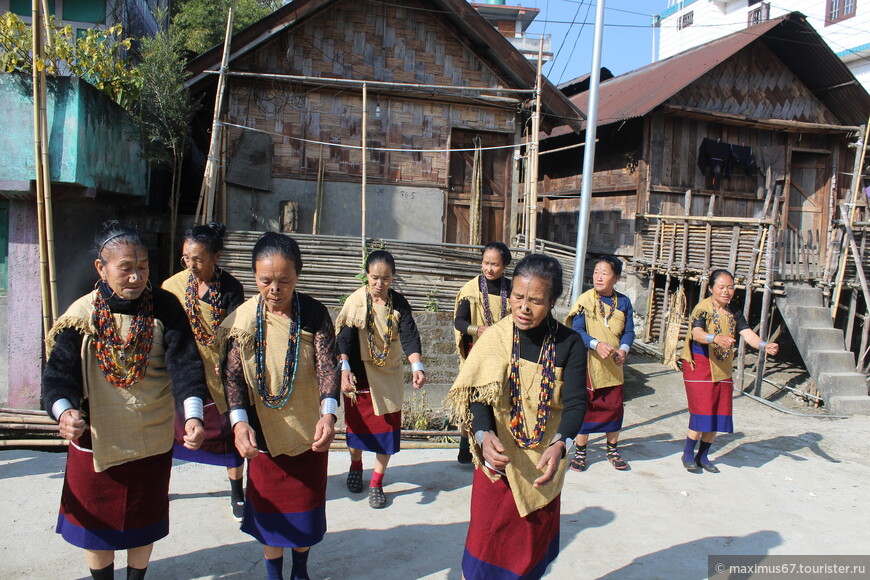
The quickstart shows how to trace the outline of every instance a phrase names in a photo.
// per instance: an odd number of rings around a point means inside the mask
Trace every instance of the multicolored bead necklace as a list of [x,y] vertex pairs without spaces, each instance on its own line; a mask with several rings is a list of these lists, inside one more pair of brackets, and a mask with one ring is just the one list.
[[602,296],[595,289],[595,298],[599,306],[599,310],[603,319],[605,326],[609,328],[609,321],[618,309],[618,296],[614,290],[612,295],[613,303],[608,314],[606,313],[605,308],[606,306],[602,299]]
[[301,315],[298,294],[294,291],[293,300],[295,315],[291,322],[282,380],[281,388],[277,394],[272,394],[266,384],[265,370],[266,346],[266,315],[262,295],[258,299],[256,315],[255,342],[256,387],[259,395],[267,407],[274,409],[280,409],[286,404],[293,390],[298,366],[298,359],[301,328]]
[[386,361],[389,354],[390,346],[393,337],[394,321],[394,314],[391,294],[387,291],[386,307],[388,312],[387,319],[387,329],[383,336],[384,344],[383,352],[377,352],[374,342],[374,337],[377,333],[377,329],[375,325],[375,320],[376,314],[374,310],[374,304],[370,292],[366,290],[367,309],[366,324],[369,351],[372,361],[375,366],[382,367],[386,364]]
[[[719,309],[713,303],[713,311],[712,320],[715,331],[714,334],[726,334],[721,327],[721,320],[718,311]],[[733,349],[734,345],[724,350],[714,342],[709,346],[712,346],[715,355],[718,360],[723,360],[727,358]],[[727,307],[725,307],[726,317],[728,321],[728,331],[727,336],[731,337],[735,337],[736,325],[736,321],[733,315]]]
[[153,341],[154,316],[153,311],[152,293],[147,288],[142,294],[138,309],[131,323],[128,335],[122,344],[115,327],[115,321],[107,302],[103,297],[101,290],[97,289],[93,303],[92,323],[95,329],[94,339],[99,366],[106,379],[114,386],[120,388],[128,388],[143,378],[146,370]]
[[538,363],[542,365],[542,375],[536,421],[531,437],[527,430],[522,401],[522,388],[520,376],[520,341],[518,328],[514,326],[509,382],[511,406],[509,430],[520,448],[532,448],[538,445],[543,438],[551,407],[551,401],[555,385],[555,326],[548,320],[547,334],[543,344],[540,359]]
[[199,296],[199,281],[191,271],[186,288],[184,298],[184,307],[196,341],[203,346],[210,346],[214,343],[217,331],[225,315],[220,307],[220,291],[219,272],[216,268],[212,279],[208,284],[207,301],[211,308],[212,326],[210,333],[205,329],[200,315]]
[[[479,285],[482,297],[484,316],[486,326],[491,326],[494,324],[490,306],[487,281],[484,275],[479,276]],[[508,310],[508,297],[506,280],[502,275],[501,282],[500,297],[501,301],[500,314],[499,320],[505,317]]]

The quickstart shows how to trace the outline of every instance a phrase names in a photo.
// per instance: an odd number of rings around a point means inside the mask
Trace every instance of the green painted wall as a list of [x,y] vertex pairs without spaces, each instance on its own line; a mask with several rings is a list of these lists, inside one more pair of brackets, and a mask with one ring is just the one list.
[[[47,106],[51,176],[53,182],[71,184],[94,190],[145,197],[148,190],[148,166],[142,157],[138,133],[128,113],[86,82],[75,77],[57,77],[49,80]],[[33,119],[33,104],[30,78],[11,74],[0,74],[0,132],[3,136],[4,154],[0,159],[0,189],[7,189],[9,183],[26,183],[33,179],[34,170]]]

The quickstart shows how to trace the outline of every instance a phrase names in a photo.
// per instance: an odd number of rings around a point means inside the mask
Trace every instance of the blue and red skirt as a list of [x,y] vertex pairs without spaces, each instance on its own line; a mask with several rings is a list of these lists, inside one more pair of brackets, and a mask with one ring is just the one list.
[[86,431],[84,435],[69,446],[64,482],[56,530],[69,543],[88,550],[124,550],[148,545],[168,535],[169,527],[169,503],[168,494],[172,460],[171,450],[159,455],[128,462],[98,473],[94,470],[90,431]]
[[687,361],[683,361],[682,368],[690,416],[689,429],[701,432],[712,432],[733,433],[732,409],[733,383],[732,378],[722,381],[713,381],[710,360],[693,345],[692,352],[694,367]]
[[203,411],[204,417],[203,421],[206,434],[205,440],[199,449],[195,450],[187,449],[183,443],[185,421],[183,412],[177,412],[174,424],[174,440],[173,455],[175,459],[230,468],[242,466],[244,461],[235,448],[234,436],[228,414],[221,414],[213,401],[209,400],[204,403]]
[[320,542],[326,533],[326,496],[328,453],[309,450],[297,456],[279,455],[274,457],[263,451],[248,462],[248,474],[244,512],[241,530],[249,534],[263,544],[275,547],[310,547]]
[[579,434],[604,433],[621,431],[624,413],[624,390],[623,385],[619,385],[593,390],[587,376],[587,388],[588,398],[585,417]]
[[472,488],[471,515],[469,529],[462,561],[462,572],[465,580],[529,580],[541,578],[549,565],[557,556],[559,552],[560,495],[546,506],[529,514],[524,518],[520,516],[507,480],[503,477],[493,482],[482,472],[484,468],[475,469]]
[[402,413],[398,411],[379,416],[375,414],[370,392],[366,390],[359,390],[354,404],[347,396],[344,396],[344,407],[347,443],[347,447],[381,454],[392,455],[398,453],[400,449],[400,444]]

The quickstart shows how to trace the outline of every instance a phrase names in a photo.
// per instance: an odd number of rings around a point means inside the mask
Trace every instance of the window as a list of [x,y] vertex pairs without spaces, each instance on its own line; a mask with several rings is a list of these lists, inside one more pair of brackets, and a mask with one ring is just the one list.
[[757,4],[761,2],[761,0],[747,0],[747,6],[752,6]]
[[[30,17],[32,16],[32,4],[31,0],[10,0],[9,9],[11,12],[19,16]],[[53,0],[49,0],[47,4],[51,15],[55,15],[55,3]]]
[[689,11],[680,17],[678,25],[678,29],[681,30],[693,24],[693,11]]
[[764,2],[759,7],[749,11],[747,25],[749,27],[759,24],[769,19],[770,3]]
[[63,12],[62,16],[63,20],[68,21],[84,22],[98,24],[105,23],[106,15],[106,6],[105,1],[97,0],[63,0]]
[[857,0],[826,0],[826,16],[825,25],[829,25],[855,16]]

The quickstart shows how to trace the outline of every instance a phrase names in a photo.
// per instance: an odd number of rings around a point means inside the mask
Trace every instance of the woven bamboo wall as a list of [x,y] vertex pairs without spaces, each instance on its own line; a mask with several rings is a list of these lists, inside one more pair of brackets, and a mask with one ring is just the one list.
[[[480,87],[507,86],[487,63],[470,50],[441,21],[437,14],[378,2],[350,1],[336,3],[302,25],[289,29],[233,65],[236,70],[309,76]],[[322,149],[327,179],[351,179],[361,174],[361,151],[339,145],[361,145],[362,105],[361,90],[337,90],[296,84],[235,79],[230,82],[228,122],[274,133],[274,174],[295,177],[316,177],[321,156],[321,145],[301,143],[298,138],[335,144]],[[450,102],[433,91],[431,98],[401,96],[397,88],[393,95],[369,90],[367,112],[367,144],[369,148],[445,149],[450,145],[451,128],[458,128],[515,134],[516,107]],[[446,187],[449,166],[447,154],[438,152],[411,153],[369,151],[367,175],[370,179]],[[234,128],[228,133],[230,144],[238,137],[240,129]],[[407,6],[421,6],[412,0]]]

